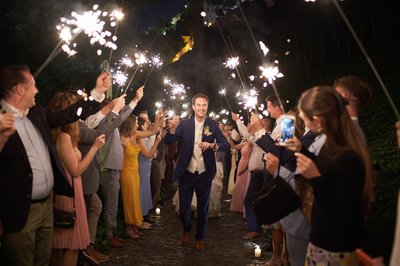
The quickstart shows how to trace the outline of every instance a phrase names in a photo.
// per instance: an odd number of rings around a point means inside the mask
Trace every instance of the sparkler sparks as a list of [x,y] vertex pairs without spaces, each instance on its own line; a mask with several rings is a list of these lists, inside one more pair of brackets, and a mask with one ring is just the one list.
[[259,44],[264,56],[266,56],[268,54],[269,50],[266,46],[262,41],[259,41]]
[[117,71],[113,76],[113,84],[118,84],[118,86],[123,86],[125,85],[128,78],[127,74],[119,70],[117,70]]
[[220,95],[226,95],[226,89],[221,89],[219,92]]
[[134,55],[136,59],[135,61],[137,65],[142,65],[148,62],[148,60],[146,56],[144,55],[146,54],[140,53],[135,53],[135,55]]
[[157,108],[158,109],[163,107],[163,103],[159,101],[155,103],[155,105]]
[[111,12],[110,16],[112,20],[114,19],[118,21],[122,20],[124,16],[124,13],[121,11],[117,9],[117,10],[112,11],[112,14]]
[[243,93],[238,92],[236,96],[236,97],[241,98],[241,101],[237,103],[244,106],[244,109],[248,109],[252,110],[253,108],[256,112],[256,106],[258,102],[257,98],[258,94],[258,92],[254,89],[250,89],[250,90]]
[[119,61],[119,62],[121,66],[127,66],[125,67],[130,68],[134,66],[134,63],[131,58],[126,55]]
[[[56,27],[59,32],[59,38],[64,42],[63,46],[63,50],[70,56],[76,53],[76,51],[70,47],[72,40],[74,39],[82,32],[87,35],[90,39],[90,43],[93,44],[98,43],[102,46],[108,47],[114,50],[117,48],[115,43],[116,37],[112,35],[110,31],[104,30],[106,23],[102,18],[108,16],[108,12],[103,12],[98,9],[98,5],[94,5],[92,10],[86,11],[82,13],[79,13],[75,11],[71,12],[71,18],[61,18],[61,24]],[[114,11],[110,17],[109,15],[110,20],[114,20]]]
[[151,59],[151,63],[154,68],[154,66],[158,68],[159,68],[163,65],[163,61],[161,60],[159,55],[155,55],[157,56],[153,56]]
[[171,95],[171,99],[174,100],[184,100],[186,97],[186,90],[184,85],[171,82],[169,79],[165,78],[164,80],[164,84],[169,86],[170,88],[170,90],[165,90],[166,93]]
[[224,63],[222,64],[227,68],[231,69],[235,69],[239,64],[239,57],[230,57],[232,58],[228,58],[228,60]]
[[277,79],[275,78],[280,78],[284,76],[283,74],[279,72],[279,70],[277,66],[271,67],[272,66],[268,66],[262,67],[264,66],[259,66],[259,68],[262,72],[261,77],[265,77],[271,85],[273,81]]

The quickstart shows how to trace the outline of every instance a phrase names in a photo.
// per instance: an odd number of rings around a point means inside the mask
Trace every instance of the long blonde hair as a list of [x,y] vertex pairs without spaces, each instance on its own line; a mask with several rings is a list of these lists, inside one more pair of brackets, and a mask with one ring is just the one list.
[[[48,104],[46,108],[48,112],[60,111],[73,104],[77,101],[76,95],[71,92],[57,92],[51,99]],[[77,121],[72,123],[71,123],[52,129],[52,134],[54,139],[56,140],[57,136],[62,132],[69,134],[71,137],[72,144],[75,146],[78,146],[79,138],[80,138],[79,131],[79,122]]]
[[327,152],[333,157],[338,155],[341,151],[350,149],[356,152],[360,157],[364,163],[365,172],[365,176],[363,192],[363,200],[364,214],[368,216],[374,198],[373,187],[373,169],[368,150],[357,132],[358,132],[346,109],[346,101],[332,88],[328,86],[317,86],[306,91],[302,94],[297,107],[310,119],[314,116],[321,118],[322,129],[321,133],[325,133],[327,137],[326,142]]

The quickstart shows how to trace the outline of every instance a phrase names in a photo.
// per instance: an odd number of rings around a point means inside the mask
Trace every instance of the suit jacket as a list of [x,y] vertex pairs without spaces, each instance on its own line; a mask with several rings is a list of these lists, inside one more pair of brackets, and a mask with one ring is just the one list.
[[[88,153],[96,139],[96,138],[102,134],[105,134],[107,140],[114,130],[119,126],[120,122],[118,118],[118,114],[113,112],[109,112],[103,120],[104,122],[102,123],[95,129],[88,128],[86,124],[82,121],[80,121],[80,129],[79,150],[81,151],[83,158]],[[100,182],[100,175],[99,171],[100,167],[100,162],[99,157],[97,152],[96,155],[90,163],[86,170],[81,174],[82,181],[83,193],[86,195],[90,195],[96,193],[98,190]]]
[[[181,122],[176,129],[175,134],[168,133],[165,138],[165,144],[173,143],[179,139],[181,140],[181,148],[178,157],[174,175],[175,178],[180,178],[184,173],[191,159],[193,153],[195,130],[195,124],[194,117],[182,121]],[[230,145],[218,126],[217,122],[206,116],[203,128],[209,127],[209,134],[205,135],[203,130],[202,141],[212,143],[216,142],[220,151],[225,151],[230,150]],[[216,163],[214,151],[211,148],[202,153],[207,174],[211,177],[214,177],[216,172]]]
[[[119,132],[116,127],[113,132],[108,139],[106,139],[105,145],[99,150],[100,158],[101,171],[104,171],[106,169],[121,170],[123,163],[123,149],[121,140]],[[120,112],[118,119],[118,123],[117,128],[127,119],[134,109],[131,108],[128,103]],[[100,125],[106,121],[103,120],[100,124]]]
[[[269,134],[264,134],[261,138],[256,141],[257,145],[266,152],[270,152],[276,156],[280,158],[280,164],[282,165],[291,171],[294,171],[296,168],[296,159],[293,152],[285,148],[276,146],[276,142],[273,140]],[[309,130],[308,132],[299,139],[304,147],[308,148],[314,140],[316,136],[316,134]]]
[[[0,186],[0,219],[6,232],[10,233],[19,231],[24,227],[26,223],[31,202],[33,177],[32,171],[26,151],[18,132],[9,137],[9,138],[0,154],[0,167],[1,171]],[[74,191],[67,181],[61,159],[56,149],[55,143],[50,129],[76,121],[80,118],[84,119],[91,114],[97,111],[100,107],[99,103],[92,101],[87,101],[81,100],[63,110],[50,113],[46,112],[42,106],[36,105],[29,110],[28,117],[35,127],[39,130],[40,134],[48,148],[54,176],[54,193],[73,197]],[[81,116],[76,115],[79,107],[83,107]]]

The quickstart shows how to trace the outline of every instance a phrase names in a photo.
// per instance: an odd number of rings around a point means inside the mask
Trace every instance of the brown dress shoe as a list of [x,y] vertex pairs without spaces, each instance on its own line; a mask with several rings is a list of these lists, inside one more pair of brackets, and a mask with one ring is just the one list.
[[255,238],[259,236],[259,233],[254,231],[250,232],[249,232],[245,234],[242,238],[247,240]]
[[183,232],[182,238],[181,241],[183,246],[188,246],[190,243],[189,232]]
[[119,248],[123,247],[123,243],[119,241],[118,242],[118,237],[115,236],[109,239],[109,240],[111,247],[115,248]]
[[82,253],[86,259],[87,259],[94,265],[99,265],[99,263],[101,263],[106,262],[110,260],[110,257],[104,254],[103,254],[94,248],[94,247],[92,244],[88,246],[87,249],[82,252]]
[[196,243],[195,247],[196,249],[197,250],[201,252],[204,251],[205,247],[205,244],[203,240],[197,240]]

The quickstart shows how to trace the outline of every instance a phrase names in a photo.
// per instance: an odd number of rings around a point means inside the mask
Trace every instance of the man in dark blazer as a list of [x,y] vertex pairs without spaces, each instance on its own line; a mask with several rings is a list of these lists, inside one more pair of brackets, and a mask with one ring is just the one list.
[[182,237],[182,245],[186,246],[190,244],[189,234],[191,230],[191,203],[194,191],[196,192],[197,200],[197,211],[198,215],[196,241],[196,250],[203,251],[205,247],[204,241],[205,231],[208,219],[209,200],[212,180],[216,172],[215,150],[226,151],[230,149],[230,145],[218,126],[217,122],[207,117],[208,102],[208,98],[205,94],[199,93],[194,96],[192,100],[192,107],[195,115],[191,118],[183,121],[179,124],[179,117],[174,117],[173,122],[174,125],[166,136],[165,141],[166,144],[172,143],[178,140],[181,140],[181,148],[178,157],[176,167],[174,173],[174,177],[179,179],[179,194],[180,216],[184,231]]
[[61,111],[47,113],[43,107],[35,104],[35,96],[38,92],[34,78],[27,66],[13,65],[4,67],[0,71],[0,87],[1,109],[6,112],[14,114],[16,132],[9,137],[0,154],[0,167],[1,171],[0,186],[0,235],[4,235],[8,265],[46,265],[50,264],[53,227],[52,197],[50,195],[53,189],[55,193],[72,197],[74,192],[72,187],[68,184],[62,163],[57,151],[51,132],[51,128],[67,124],[88,116],[98,110],[100,106],[98,102],[104,99],[104,92],[112,84],[109,74],[103,73],[97,78],[96,87],[92,92],[90,99],[83,99]]

